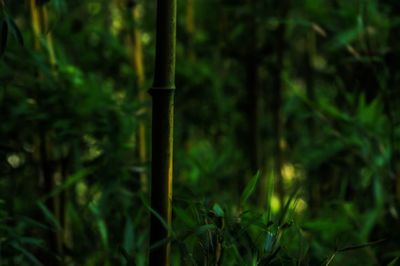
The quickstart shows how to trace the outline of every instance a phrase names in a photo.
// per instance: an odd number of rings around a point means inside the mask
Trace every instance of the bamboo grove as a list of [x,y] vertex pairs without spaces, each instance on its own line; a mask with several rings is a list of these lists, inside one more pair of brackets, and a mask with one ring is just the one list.
[[292,0],[89,0],[30,0],[16,1],[0,0],[0,265],[161,265],[397,265],[400,261],[400,163],[399,72],[400,46],[399,1]]

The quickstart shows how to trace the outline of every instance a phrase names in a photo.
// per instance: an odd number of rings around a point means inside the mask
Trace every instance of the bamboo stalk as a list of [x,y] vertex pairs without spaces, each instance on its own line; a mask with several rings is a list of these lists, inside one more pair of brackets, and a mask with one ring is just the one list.
[[34,46],[35,50],[39,50],[41,49],[40,42],[41,28],[40,17],[38,8],[36,4],[36,0],[30,0],[30,7],[31,15],[32,27],[34,35]]
[[[152,209],[155,211],[166,221],[167,225],[171,225],[172,203],[173,141],[173,116],[174,102],[175,80],[175,62],[176,30],[176,0],[158,0],[157,5],[157,25],[156,48],[156,56],[154,82],[150,92],[153,101],[152,114],[152,172],[151,203]],[[157,248],[150,250],[149,265],[154,266],[170,265],[170,243],[166,242]],[[170,233],[153,213],[151,216],[150,235],[150,244],[152,245],[169,237]]]
[[[41,172],[44,182],[44,193],[47,195],[56,187],[57,183],[61,183],[63,181],[61,170],[56,172],[54,165],[54,155],[52,155],[52,146],[49,139],[49,135],[45,124],[42,122],[39,126],[39,147]],[[34,0],[30,0],[30,6],[33,34],[34,32],[34,49],[38,51],[42,49],[40,40],[48,25],[48,12],[46,6],[39,7]],[[64,209],[65,193],[61,194],[45,201],[47,207],[62,227],[64,226]],[[58,255],[62,255],[63,249],[63,231],[49,231],[50,250]],[[46,43],[49,56],[49,61],[53,69],[53,71],[57,62],[54,51],[54,48],[51,33],[46,33]],[[60,263],[53,257],[46,257],[45,260],[51,260],[52,265],[57,265]]]
[[[144,88],[146,76],[145,75],[143,60],[143,52],[141,40],[141,33],[140,29],[136,25],[140,18],[140,10],[137,5],[132,7],[132,20],[136,22],[132,34],[132,63],[137,76],[138,96],[140,102],[144,103],[146,99],[146,93]],[[148,160],[147,157],[146,132],[146,126],[144,121],[140,121],[138,128],[138,148],[139,158],[141,165],[145,165]],[[146,171],[140,173],[141,190],[144,192],[148,191],[147,173]]]
[[[54,237],[56,246],[55,246],[57,254],[62,255],[63,253],[64,232],[65,220],[65,191],[60,194],[53,197],[51,205],[51,209],[56,219],[59,223],[61,227],[61,230],[56,232]],[[49,62],[53,71],[53,74],[56,75],[56,71],[57,59],[55,54],[52,34],[49,29],[49,17],[48,10],[46,5],[42,5],[40,9],[41,13],[40,14],[43,24],[42,29],[46,39],[46,47],[47,49]],[[58,162],[58,169],[54,170],[51,177],[51,190],[57,186],[65,181],[65,176],[61,173],[64,172],[60,169],[61,165],[61,162]],[[49,148],[51,155],[51,144]]]
[[43,5],[41,9],[43,20],[43,25],[45,33],[46,39],[47,48],[48,52],[49,60],[50,63],[53,68],[53,70],[57,63],[57,61],[54,49],[53,40],[51,31],[48,30],[49,22],[47,6],[45,5]]

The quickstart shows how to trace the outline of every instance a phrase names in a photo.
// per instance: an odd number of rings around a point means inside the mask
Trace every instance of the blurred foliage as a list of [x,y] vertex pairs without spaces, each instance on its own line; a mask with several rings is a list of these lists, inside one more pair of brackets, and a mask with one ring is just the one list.
[[[186,0],[178,2],[178,30],[176,84],[173,224],[171,230],[172,265],[397,265],[400,254],[399,212],[400,208],[400,86],[399,1],[356,0],[319,0],[291,1]],[[148,172],[149,162],[141,162],[138,153],[137,129],[142,122],[149,128],[149,99],[139,100],[138,76],[132,65],[134,54],[131,43],[133,28],[141,31],[146,87],[150,87],[154,61],[156,1],[95,0],[83,1],[48,0],[35,2],[49,9],[49,21],[39,39],[42,49],[36,49],[28,1],[6,1],[1,1],[0,64],[0,265],[49,265],[45,258],[54,256],[65,265],[146,265],[148,248],[148,192],[141,188],[139,175]],[[251,88],[248,79],[250,57],[254,54],[258,93],[258,132],[252,132],[249,111],[255,104],[247,98]],[[282,82],[282,100],[280,104],[283,132],[280,140],[274,139],[272,90],[277,78]],[[277,140],[282,147],[283,159],[281,169],[285,192],[284,202],[280,202],[275,186],[278,176],[273,170],[274,144]],[[258,135],[262,164],[256,175],[252,168],[251,133]],[[51,211],[47,201],[63,198],[64,217],[62,221]],[[63,254],[56,254],[47,236],[56,233],[63,234]],[[51,33],[57,60],[56,66],[50,65],[48,37]],[[49,191],[44,178],[45,171],[50,171],[58,181]],[[280,77],[275,77],[278,51],[284,55]],[[132,8],[139,8],[140,20],[132,20]],[[284,46],[276,45],[283,24]]]

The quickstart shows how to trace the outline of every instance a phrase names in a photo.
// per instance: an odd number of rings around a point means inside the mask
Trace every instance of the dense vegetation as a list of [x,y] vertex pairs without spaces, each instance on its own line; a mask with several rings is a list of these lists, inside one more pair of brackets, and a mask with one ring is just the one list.
[[[152,102],[147,90],[174,86],[158,76],[153,80],[156,58],[156,1],[134,0],[28,0],[22,1],[0,0],[0,122],[0,265],[148,265],[150,248],[152,252],[169,243],[171,247],[171,265],[398,265],[400,261],[400,84],[400,0],[354,0],[177,0],[177,11],[173,194],[171,223],[151,206],[150,191],[161,184],[151,181],[151,130]],[[150,243],[150,215],[169,237]],[[161,138],[167,134],[161,125],[156,133]]]

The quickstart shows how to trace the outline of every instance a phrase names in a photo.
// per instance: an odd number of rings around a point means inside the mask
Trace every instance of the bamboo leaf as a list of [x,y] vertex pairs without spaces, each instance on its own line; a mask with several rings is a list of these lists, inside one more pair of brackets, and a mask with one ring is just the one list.
[[120,247],[119,250],[123,258],[124,258],[126,262],[127,263],[122,265],[131,266],[135,266],[136,264],[133,257],[130,255],[129,254],[123,247]]
[[383,239],[375,241],[371,242],[368,242],[363,244],[351,246],[336,250],[338,251],[336,252],[344,252],[359,249],[375,245],[379,244],[385,241],[386,241],[386,239]]
[[199,227],[195,230],[195,234],[198,235],[200,235],[206,232],[206,231],[215,230],[217,227],[213,224],[207,224],[203,225]]
[[245,204],[246,203],[248,199],[254,191],[258,182],[260,176],[260,172],[258,171],[251,179],[247,185],[246,186],[242,194],[241,199],[241,205]]
[[84,169],[68,177],[65,182],[58,186],[53,189],[49,194],[44,196],[42,199],[42,201],[44,201],[48,199],[57,195],[68,188],[77,183],[88,175],[88,171]]
[[224,217],[224,212],[220,205],[217,203],[216,202],[213,206],[213,211],[217,217]]
[[20,46],[24,46],[23,36],[18,27],[14,21],[10,16],[7,16],[6,19],[9,29],[10,27],[11,33],[12,33],[14,37],[20,45]]
[[264,244],[264,252],[268,254],[269,253],[272,251],[273,246],[275,242],[275,237],[273,233],[272,235],[272,233],[268,231],[267,234]]
[[287,214],[291,203],[294,199],[298,192],[300,188],[298,185],[293,191],[289,197],[289,198],[286,203],[282,211],[281,212],[280,219],[279,217],[278,224],[280,226],[282,226],[285,219],[286,215]]
[[109,240],[107,226],[105,221],[101,216],[99,208],[96,204],[93,203],[89,205],[89,208],[96,217],[97,226],[100,234],[101,239],[105,248],[107,249],[108,247],[108,238]]
[[271,170],[269,174],[268,175],[268,182],[267,197],[266,202],[268,207],[267,208],[267,214],[266,218],[268,223],[271,219],[272,207],[271,209],[272,203],[272,198],[274,190],[274,179],[275,177],[273,168],[271,168]]
[[327,259],[325,264],[323,265],[328,266],[329,266],[335,257],[336,255],[336,253],[334,253],[328,258]]
[[16,243],[12,243],[11,246],[16,250],[22,254],[33,264],[30,265],[40,266],[44,266],[33,254],[18,244]]
[[[143,203],[146,208],[162,223],[163,227],[170,231],[173,236],[174,234],[174,233],[171,227],[172,226],[169,226],[163,217],[159,214],[152,208],[150,206],[145,200],[144,197],[141,197]],[[155,245],[158,243],[154,244]]]
[[132,220],[128,217],[126,220],[126,222],[124,230],[124,235],[123,240],[124,238],[123,245],[123,249],[128,252],[130,253],[133,252],[135,243],[135,237],[134,226]]
[[167,243],[172,241],[173,239],[172,237],[168,237],[168,238],[163,239],[157,242],[150,246],[150,250],[153,250],[161,246],[166,244]]
[[387,266],[393,266],[397,265],[397,261],[398,261],[400,257],[397,257],[391,261]]
[[108,233],[107,226],[104,219],[98,219],[97,223],[98,225],[99,230],[101,238],[103,242],[104,247],[108,248]]
[[46,219],[54,226],[56,230],[60,230],[61,228],[61,227],[58,220],[56,219],[54,215],[48,208],[44,203],[40,201],[36,203],[45,216]]
[[181,208],[175,206],[173,209],[175,216],[181,220],[184,223],[188,226],[190,227],[194,227],[196,225],[196,221],[187,213],[189,212],[187,212]]
[[29,226],[36,227],[42,229],[49,230],[49,227],[46,225],[31,218],[26,216],[22,216],[19,220],[24,223],[28,224]]
[[353,28],[352,28],[338,34],[328,45],[328,49],[332,50],[336,50],[341,48],[349,44],[355,40],[362,32],[357,26]]
[[43,247],[44,243],[44,240],[32,237],[20,237],[17,239],[19,243],[23,244],[27,244],[38,247]]

